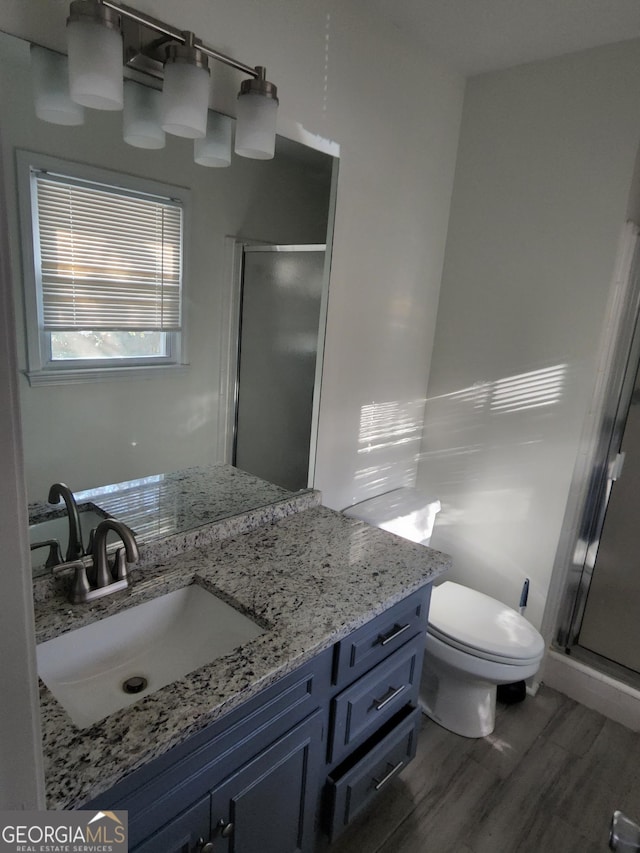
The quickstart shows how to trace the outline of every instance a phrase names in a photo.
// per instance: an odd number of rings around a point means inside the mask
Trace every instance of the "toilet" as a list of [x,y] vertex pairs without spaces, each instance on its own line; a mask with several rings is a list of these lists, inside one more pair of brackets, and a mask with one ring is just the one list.
[[[537,673],[546,648],[542,636],[519,612],[484,594],[450,580],[433,588],[428,620],[420,699],[424,712],[443,727],[462,736],[473,738],[486,736],[494,730],[497,686],[523,681]],[[440,504],[417,489],[401,488],[346,508],[343,513],[423,544],[428,545]]]
[[433,589],[430,603],[421,688],[421,703],[426,714],[444,727],[460,735],[472,738],[486,736],[494,730],[497,686],[526,680],[538,671],[545,649],[543,638],[535,628],[519,613],[489,596],[451,581],[446,581]]

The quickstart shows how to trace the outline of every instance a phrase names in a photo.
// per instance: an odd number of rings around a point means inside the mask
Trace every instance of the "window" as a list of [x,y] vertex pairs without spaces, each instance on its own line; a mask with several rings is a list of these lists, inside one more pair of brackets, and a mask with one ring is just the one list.
[[32,383],[98,378],[147,369],[175,366],[183,363],[182,339],[184,192],[165,186],[65,163],[20,152],[22,195],[27,195],[23,223],[27,222],[32,235],[25,296],[29,361],[28,377]]

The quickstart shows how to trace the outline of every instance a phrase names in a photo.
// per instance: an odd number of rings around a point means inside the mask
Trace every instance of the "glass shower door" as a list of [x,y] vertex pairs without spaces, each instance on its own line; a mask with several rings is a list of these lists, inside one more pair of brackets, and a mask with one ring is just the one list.
[[624,466],[620,477],[612,485],[578,640],[579,645],[640,674],[640,384],[640,370],[637,375],[624,430],[621,449],[624,454]]
[[325,245],[295,246],[260,246],[246,246],[244,250],[234,464],[241,469],[291,490],[298,490],[308,486],[313,404],[325,261]]

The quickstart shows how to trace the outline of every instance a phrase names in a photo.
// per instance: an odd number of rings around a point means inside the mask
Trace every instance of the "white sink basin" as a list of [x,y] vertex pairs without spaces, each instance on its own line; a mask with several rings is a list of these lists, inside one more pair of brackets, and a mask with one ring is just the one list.
[[[41,644],[36,648],[38,674],[78,727],[84,728],[135,702],[264,633],[255,623],[198,585],[192,584]],[[131,694],[124,691],[123,684],[128,678],[146,678],[146,688]]]

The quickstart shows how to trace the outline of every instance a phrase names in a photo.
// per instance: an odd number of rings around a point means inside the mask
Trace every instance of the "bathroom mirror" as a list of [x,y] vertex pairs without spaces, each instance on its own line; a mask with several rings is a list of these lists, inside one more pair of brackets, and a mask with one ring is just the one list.
[[[23,436],[29,502],[45,500],[50,483],[63,481],[76,491],[230,460],[237,391],[237,360],[239,317],[239,246],[325,244],[329,226],[333,157],[279,137],[274,160],[248,160],[234,155],[229,168],[208,168],[194,164],[192,141],[167,134],[165,149],[151,151],[129,146],[122,139],[122,113],[87,110],[82,127],[68,127],[45,123],[34,114],[28,42],[0,32],[0,101],[7,196],[15,201],[8,214],[17,329]],[[25,220],[20,218],[19,150],[59,158],[64,173],[65,163],[87,166],[187,189],[184,258],[185,272],[184,327],[187,364],[159,375],[139,374],[55,384],[31,384],[27,376],[24,287]]]

